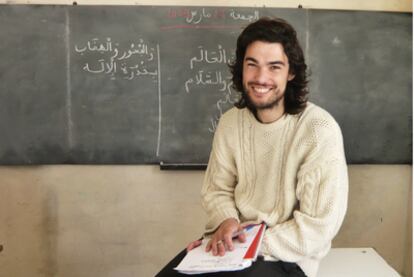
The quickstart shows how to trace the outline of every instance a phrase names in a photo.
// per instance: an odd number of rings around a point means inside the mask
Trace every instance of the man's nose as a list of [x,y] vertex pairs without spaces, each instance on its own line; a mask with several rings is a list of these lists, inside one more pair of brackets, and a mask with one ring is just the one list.
[[255,80],[260,83],[266,83],[269,79],[269,73],[267,69],[262,67],[260,67],[256,72]]

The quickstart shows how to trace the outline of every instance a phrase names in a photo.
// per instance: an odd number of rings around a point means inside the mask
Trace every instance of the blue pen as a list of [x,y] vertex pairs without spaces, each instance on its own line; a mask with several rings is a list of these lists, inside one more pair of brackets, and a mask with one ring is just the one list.
[[247,231],[249,230],[255,226],[253,223],[252,225],[248,225],[241,230],[233,234],[232,238],[236,238],[237,237],[243,233],[245,232],[243,231]]

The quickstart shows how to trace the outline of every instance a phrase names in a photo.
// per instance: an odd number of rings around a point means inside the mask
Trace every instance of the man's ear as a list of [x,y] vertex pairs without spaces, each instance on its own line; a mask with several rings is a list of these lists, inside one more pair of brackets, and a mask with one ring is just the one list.
[[288,77],[288,81],[290,81],[294,79],[295,78],[295,74],[289,73]]

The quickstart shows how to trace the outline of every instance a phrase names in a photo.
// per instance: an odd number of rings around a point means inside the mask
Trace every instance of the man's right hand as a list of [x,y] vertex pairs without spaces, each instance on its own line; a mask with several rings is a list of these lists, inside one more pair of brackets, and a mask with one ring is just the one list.
[[[234,247],[233,244],[233,235],[238,232],[242,231],[243,229],[236,219],[232,218],[228,218],[222,222],[217,230],[212,237],[208,243],[206,247],[206,252],[212,251],[212,254],[215,256],[219,255],[222,256],[224,255],[226,251],[232,251]],[[244,231],[236,237],[238,238],[240,242],[245,242],[246,238]]]

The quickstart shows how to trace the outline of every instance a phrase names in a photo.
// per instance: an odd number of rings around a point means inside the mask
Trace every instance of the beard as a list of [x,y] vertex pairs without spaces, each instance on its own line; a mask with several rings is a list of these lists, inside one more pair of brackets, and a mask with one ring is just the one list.
[[263,102],[255,102],[252,98],[250,93],[248,87],[250,85],[251,85],[250,82],[247,87],[244,84],[244,92],[242,92],[246,95],[247,105],[255,109],[257,110],[255,111],[262,110],[271,109],[279,105],[280,103],[284,98],[284,94],[277,90],[277,88],[273,87],[272,90],[272,95],[270,99],[267,100],[269,101]]

